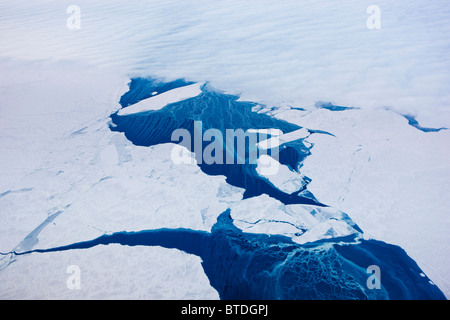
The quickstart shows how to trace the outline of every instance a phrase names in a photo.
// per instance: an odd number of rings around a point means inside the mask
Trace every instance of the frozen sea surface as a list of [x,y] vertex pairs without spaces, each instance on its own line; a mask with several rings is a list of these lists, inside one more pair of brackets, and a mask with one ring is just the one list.
[[[203,269],[211,285],[222,299],[445,299],[444,295],[407,254],[399,247],[379,241],[362,239],[363,231],[346,214],[337,212],[317,202],[311,194],[307,197],[303,196],[307,183],[302,188],[300,192],[288,194],[274,192],[277,188],[258,174],[254,164],[240,164],[237,173],[227,165],[214,165],[213,169],[208,168],[209,164],[198,165],[208,175],[225,175],[229,184],[245,189],[244,198],[219,215],[210,232],[183,228],[173,229],[168,228],[106,234],[94,239],[46,249],[31,249],[37,243],[30,243],[40,231],[41,225],[12,252],[5,254],[3,269],[23,255],[48,253],[92,248],[99,245],[119,244],[129,246],[159,246],[170,249],[177,249],[201,258]],[[288,132],[299,128],[271,117],[251,111],[253,104],[249,102],[237,102],[238,98],[217,91],[203,85],[201,94],[184,100],[171,103],[158,110],[149,110],[138,113],[113,114],[111,129],[122,132],[137,145],[149,147],[170,142],[170,133],[179,126],[190,129],[194,120],[204,120],[205,130],[216,125],[222,129],[244,124],[256,131],[270,128]],[[151,91],[153,96],[160,94],[168,94],[190,84],[181,80],[170,83],[159,83],[153,79],[140,79],[131,80],[130,89],[122,98],[121,103],[126,109],[143,100]],[[305,136],[301,135],[281,143],[299,154],[296,162],[288,161],[296,172],[301,168],[301,160],[308,155],[302,142]],[[384,271],[379,290],[367,286],[367,268],[374,265]],[[267,207],[266,215],[255,221],[261,210],[261,206]],[[43,224],[50,223],[60,211],[47,219]],[[252,228],[261,224],[263,229]],[[182,218],[183,212],[177,214]]]
[[[368,250],[380,258],[395,255],[417,272],[423,271],[449,298],[450,294],[449,217],[449,126],[449,7],[446,1],[376,1],[381,11],[381,29],[371,31],[366,25],[368,4],[360,1],[175,1],[76,1],[81,13],[81,29],[72,30],[67,27],[69,1],[28,1],[0,2],[0,109],[1,113],[0,252],[60,247],[123,232],[181,228],[212,235],[218,232],[218,217],[229,208],[234,234],[252,238],[263,246],[267,235],[291,242],[297,248],[316,241],[353,240],[342,250],[326,249],[341,261],[349,257],[363,261]],[[113,243],[84,250],[68,250],[1,258],[0,289],[1,298],[53,297],[74,298],[216,298],[226,295],[216,276],[202,267],[200,256],[180,250],[150,246],[123,246]],[[262,174],[258,165],[233,170],[224,166],[207,167],[194,164],[174,166],[170,160],[173,144],[143,138],[140,146],[138,141],[140,134],[126,127],[127,119],[120,120],[118,110],[139,99],[161,96],[150,104],[150,110],[162,106],[162,93],[196,83],[206,83],[206,93],[182,92],[173,101],[192,96],[193,100],[208,97],[215,101],[227,101],[242,111],[241,120],[249,118],[253,128],[282,127],[286,144],[280,159],[284,174],[273,178]],[[82,272],[82,289],[76,292],[66,288],[66,266],[78,264]],[[155,113],[166,121],[183,119],[190,113],[180,108],[172,120],[160,110]],[[117,130],[128,133],[129,140],[119,131],[110,131],[110,114],[116,114]],[[385,277],[389,295],[407,297],[388,286],[392,282]],[[128,81],[155,74],[163,79],[146,78],[146,82]],[[360,270],[350,269],[349,274],[364,275],[365,261]],[[210,127],[218,125],[213,119],[202,119]],[[399,276],[397,284],[410,281]],[[213,88],[226,90],[215,95]],[[422,292],[417,286],[408,292]],[[144,263],[148,272],[138,269]]]

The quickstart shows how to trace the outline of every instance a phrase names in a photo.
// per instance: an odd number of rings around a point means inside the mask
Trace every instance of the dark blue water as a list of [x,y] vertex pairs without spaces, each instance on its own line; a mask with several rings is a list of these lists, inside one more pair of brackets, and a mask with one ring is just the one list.
[[[114,125],[111,130],[122,132],[133,144],[141,146],[149,146],[171,142],[172,133],[177,129],[187,129],[192,137],[196,136],[194,121],[202,121],[202,134],[209,129],[218,129],[222,134],[223,140],[222,159],[221,164],[207,164],[203,162],[199,166],[204,173],[211,175],[224,175],[228,184],[245,189],[244,198],[258,196],[264,193],[287,204],[311,204],[322,205],[310,194],[306,197],[297,193],[287,194],[276,188],[269,182],[256,173],[256,164],[251,164],[249,160],[250,149],[255,146],[246,146],[245,155],[245,164],[227,164],[227,156],[236,159],[237,147],[237,141],[234,141],[234,153],[230,155],[230,149],[225,147],[230,142],[226,140],[226,130],[268,129],[273,128],[279,129],[286,133],[301,129],[299,126],[261,114],[251,111],[257,103],[239,101],[237,96],[222,93],[206,85],[202,87],[202,92],[199,96],[169,105],[159,110],[136,114],[120,116],[116,113],[111,116]],[[189,83],[179,80],[162,85],[152,79],[133,78],[130,84],[130,91],[121,98],[120,102],[123,108],[148,97],[150,92],[162,93],[162,86],[166,91]],[[273,152],[277,152],[280,163],[285,164],[296,170],[310,153],[310,149],[300,139],[284,144],[281,149]],[[191,138],[190,151],[195,151],[194,138]],[[202,153],[195,153],[200,164]],[[208,144],[203,143],[202,152]]]
[[[202,266],[212,285],[218,292],[221,299],[396,299],[446,299],[437,287],[429,283],[429,278],[418,275],[422,272],[416,264],[401,248],[378,241],[370,240],[355,244],[331,244],[315,243],[307,245],[294,244],[288,237],[245,233],[234,226],[228,210],[219,216],[217,222],[210,233],[185,229],[167,229],[147,230],[136,232],[120,232],[100,237],[92,240],[49,249],[39,249],[19,254],[40,253],[89,248],[99,245],[107,245],[113,243],[131,246],[158,246],[177,249],[199,256],[202,260]],[[366,283],[368,276],[366,270],[368,265],[378,265],[381,270],[381,289],[368,289]]]

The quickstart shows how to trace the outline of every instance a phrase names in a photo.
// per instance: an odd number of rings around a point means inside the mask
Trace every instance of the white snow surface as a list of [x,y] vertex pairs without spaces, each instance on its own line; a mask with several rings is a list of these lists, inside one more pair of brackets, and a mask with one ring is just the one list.
[[[124,75],[110,68],[88,66],[71,62],[38,62],[7,60],[0,63],[3,72],[0,81],[2,101],[0,108],[1,143],[0,190],[0,251],[23,250],[31,240],[23,240],[51,215],[61,212],[55,219],[33,237],[34,245],[26,249],[53,247],[92,239],[106,233],[163,228],[186,228],[209,231],[220,213],[229,207],[228,203],[242,199],[242,190],[227,185],[223,176],[208,176],[200,171],[194,160],[189,164],[174,164],[170,157],[174,144],[165,144],[147,148],[134,146],[121,134],[108,129],[109,115],[119,108],[118,99],[127,89]],[[199,258],[174,250],[159,248],[135,249],[103,246],[85,250],[27,256],[17,256],[16,261],[0,272],[0,298],[7,299],[61,298],[74,299],[146,298],[163,299],[218,299],[218,294],[209,284],[201,266]],[[75,294],[66,285],[68,265],[79,265],[82,277],[82,290]],[[0,266],[8,261],[9,256],[1,256]],[[103,282],[117,283],[117,287],[104,286]],[[153,265],[144,270],[139,266],[151,264],[153,260]]]

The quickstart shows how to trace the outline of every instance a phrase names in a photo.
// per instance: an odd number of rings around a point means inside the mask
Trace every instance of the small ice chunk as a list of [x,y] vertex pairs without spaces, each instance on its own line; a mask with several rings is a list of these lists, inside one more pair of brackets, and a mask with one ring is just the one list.
[[275,187],[284,192],[290,194],[300,189],[304,185],[304,181],[301,175],[297,172],[290,170],[288,166],[282,164],[275,159],[267,155],[261,155],[257,161],[257,166],[256,170],[259,175],[264,177],[270,181]]
[[176,88],[171,90],[149,98],[142,100],[135,104],[120,110],[119,109],[118,115],[127,115],[145,112],[147,111],[158,110],[164,107],[169,104],[174,103],[198,96],[202,92],[201,87],[204,83],[196,83],[182,87]]

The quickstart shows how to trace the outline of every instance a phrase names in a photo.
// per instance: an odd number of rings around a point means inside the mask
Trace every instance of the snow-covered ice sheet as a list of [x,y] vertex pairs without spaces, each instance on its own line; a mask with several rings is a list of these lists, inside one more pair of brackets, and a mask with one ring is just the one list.
[[258,148],[263,149],[267,149],[279,147],[281,145],[288,142],[293,141],[307,137],[309,134],[308,130],[306,128],[302,128],[285,134],[281,134],[266,140],[261,141],[257,144]]
[[285,205],[278,201],[263,194],[262,196],[256,197],[233,203],[231,206],[231,215],[236,226],[246,232],[279,235],[283,235],[292,238],[293,241],[300,244],[311,243],[316,241],[351,236],[357,237],[362,237],[362,233],[358,226],[345,214],[333,208],[322,208],[313,206],[299,205]]
[[290,169],[287,165],[283,165],[275,159],[268,155],[261,155],[257,160],[257,165],[256,169],[257,173],[267,179],[280,190],[286,193],[291,194],[299,190],[306,184],[303,179],[301,175],[297,172]]
[[126,115],[160,109],[169,104],[177,102],[191,98],[197,96],[202,92],[199,88],[204,84],[200,83],[193,84],[173,89],[167,92],[156,95],[158,92],[154,92],[155,96],[143,100],[133,105],[123,109],[119,110],[118,115]]
[[[28,246],[50,247],[84,240],[117,231],[141,230],[145,228],[181,227],[209,231],[218,215],[231,205],[236,211],[231,214],[244,231],[288,235],[302,243],[353,232],[347,216],[364,231],[364,237],[386,241],[401,246],[449,298],[449,130],[422,133],[399,114],[411,116],[424,128],[450,127],[450,7],[446,1],[376,1],[381,10],[381,30],[370,30],[366,26],[367,8],[372,3],[358,1],[76,1],[81,13],[81,29],[70,30],[65,23],[70,14],[65,11],[73,3],[69,1],[0,1],[0,252]],[[272,177],[272,183],[283,189],[292,174],[298,183],[284,191],[304,187],[299,180],[306,176],[312,180],[306,187],[321,202],[331,206],[338,219],[318,219],[296,205],[256,213],[238,210],[255,199],[242,200],[243,190],[225,183],[225,176],[207,176],[195,164],[176,166],[170,162],[171,144],[162,144],[148,148],[134,146],[119,133],[108,130],[109,115],[119,109],[118,100],[127,89],[129,78],[138,75],[160,75],[169,80],[185,78],[193,81],[207,82],[229,93],[241,92],[241,99],[260,103],[255,109],[309,129],[300,129],[296,133],[312,146],[311,154],[301,163],[300,173],[284,167],[287,179]],[[0,273],[1,297],[42,297],[42,283],[49,284],[47,298],[56,294],[71,298],[64,283],[68,275],[51,278],[72,262],[77,251],[25,256]],[[196,289],[157,295],[172,286],[161,284],[162,290],[148,295],[135,291],[126,294],[99,290],[103,278],[93,277],[91,297],[217,298],[217,294],[200,271],[200,258],[162,248],[131,248],[138,252],[122,267],[129,271],[142,257],[142,251],[162,259],[172,254],[178,264],[170,270],[193,269],[192,284],[181,277],[166,282],[179,285],[181,282]],[[164,93],[122,110],[120,113],[156,109],[176,100],[166,100]],[[117,246],[87,250],[75,258],[81,264],[99,255],[120,253],[131,249]],[[359,108],[338,112],[314,107],[318,101]],[[100,258],[87,277],[98,274],[108,263]],[[154,269],[154,279],[167,279],[164,267]],[[178,100],[195,96],[198,83],[189,88],[195,89],[178,97]],[[50,256],[66,257],[49,266]],[[296,230],[305,224],[311,228],[300,235]],[[148,281],[147,273],[129,281]],[[43,270],[37,283],[32,270]],[[297,137],[282,136],[286,143]],[[314,133],[316,129],[333,135]],[[20,286],[13,283],[20,276]]]
[[[149,229],[188,228],[183,230],[212,231],[218,216],[229,208],[235,225],[246,233],[256,234],[256,239],[266,239],[262,235],[284,235],[301,245],[319,241],[345,238],[353,241],[361,237],[362,231],[348,216],[339,210],[317,206],[287,205],[265,195],[242,200],[243,191],[226,183],[224,175],[206,175],[194,161],[184,164],[174,164],[170,159],[173,148],[172,143],[159,143],[145,147],[133,145],[119,133],[111,130],[108,117],[100,116],[91,110],[83,113],[80,119],[69,118],[78,124],[72,129],[57,135],[58,146],[53,145],[44,161],[24,170],[17,170],[17,174],[23,175],[20,181],[7,186],[9,191],[2,192],[0,200],[10,206],[10,215],[5,214],[5,229],[1,236],[7,239],[12,235],[17,241],[8,245],[2,252],[30,250],[38,244],[40,248],[51,248],[83,241],[103,235],[111,235],[118,232]],[[14,219],[21,218],[25,220],[36,210],[36,200],[25,204],[10,200],[22,193],[34,195],[34,190],[45,194],[39,195],[48,207],[42,209],[36,216],[36,224],[22,223],[23,232],[19,233],[8,227],[19,225]],[[5,298],[15,297],[15,292],[8,289],[15,274],[15,265],[20,267],[23,256],[5,255],[1,262],[5,279]],[[201,279],[203,273],[194,273],[190,280],[198,284],[192,292],[191,297],[214,297],[214,290]],[[5,145],[13,146],[18,135],[31,140],[30,134],[17,131],[17,135],[4,140]],[[39,125],[46,127],[52,119],[59,120],[65,113],[50,112],[47,120]],[[208,264],[202,265],[209,278],[220,275],[208,269],[214,261],[209,260]],[[251,105],[236,105],[236,116],[245,111]],[[26,259],[40,268],[44,262],[38,258]],[[190,259],[187,263],[193,268],[199,268],[199,259]],[[10,125],[21,123],[20,114],[10,118]],[[157,276],[162,280],[169,275],[161,267]],[[105,107],[110,102],[107,96],[97,101]],[[226,100],[228,96],[216,100],[218,110]],[[317,136],[337,137],[320,133],[308,135],[309,140]],[[334,254],[334,246],[323,247],[327,254]],[[27,298],[40,294],[32,289],[23,298]],[[116,91],[123,87],[123,83],[115,78]],[[32,71],[46,73],[38,63]],[[154,252],[153,258],[157,259],[167,251]],[[10,101],[15,105],[22,105],[13,95]],[[189,102],[181,101],[177,107],[190,106]],[[42,86],[43,82],[32,83],[23,86]],[[111,298],[117,294],[114,290],[103,298]],[[286,122],[272,122],[275,124],[290,127]],[[122,269],[132,268],[134,264],[121,265]],[[54,80],[49,79],[44,85],[51,87]],[[84,90],[82,97],[92,89],[88,85]],[[95,285],[88,297],[97,294]],[[68,150],[72,150],[74,157],[70,162]],[[24,278],[33,277],[33,273],[27,273]],[[55,273],[47,271],[46,276],[50,277]],[[49,290],[61,290],[52,285]],[[283,111],[279,110],[277,116],[282,117]],[[212,248],[222,243],[213,242]],[[178,283],[181,279],[175,278],[173,283]],[[223,296],[227,294],[226,290],[219,293]],[[42,185],[43,180],[51,185]],[[302,162],[302,168],[306,167],[306,162]],[[171,115],[171,109],[164,111]],[[407,124],[407,128],[416,129]],[[21,150],[15,150],[17,156]],[[181,268],[185,268],[181,261]],[[301,113],[300,118],[306,115]]]

